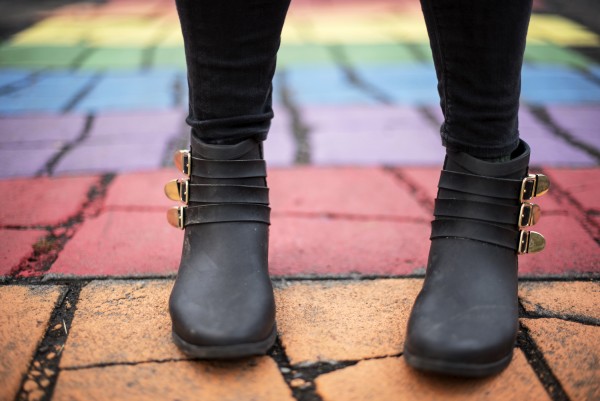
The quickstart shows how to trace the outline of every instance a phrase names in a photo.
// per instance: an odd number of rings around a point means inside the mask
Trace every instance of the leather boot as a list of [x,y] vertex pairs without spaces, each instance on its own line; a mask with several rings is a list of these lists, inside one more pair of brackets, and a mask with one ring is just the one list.
[[169,304],[175,344],[188,355],[199,358],[224,359],[264,354],[274,343],[276,337],[274,296],[268,270],[268,240],[270,212],[265,163],[262,152],[262,143],[249,139],[234,145],[216,145],[204,143],[192,137],[191,151],[179,151],[175,156],[175,164],[190,179],[173,180],[164,187],[168,198],[185,202],[185,206],[172,208],[167,215],[170,224],[185,230],[181,261]]
[[483,161],[462,153],[448,151],[440,178],[432,226],[430,250],[424,285],[414,304],[408,323],[404,354],[407,363],[417,369],[457,376],[481,377],[499,372],[510,363],[518,330],[517,255],[539,251],[544,248],[544,238],[538,233],[524,229],[536,223],[540,215],[540,207],[527,201],[548,191],[549,183],[544,175],[528,175],[530,147],[522,140],[509,161],[496,163]]

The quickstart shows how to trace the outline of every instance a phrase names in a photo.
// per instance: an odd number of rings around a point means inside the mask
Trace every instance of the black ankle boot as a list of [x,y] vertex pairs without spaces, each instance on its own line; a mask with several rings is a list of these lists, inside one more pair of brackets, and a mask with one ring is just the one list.
[[267,266],[269,217],[270,213],[265,163],[263,159],[261,143],[250,139],[234,145],[213,145],[204,143],[192,137],[191,152],[181,151],[175,155],[175,164],[190,180],[173,180],[164,187],[169,199],[182,200],[186,206],[172,208],[167,215],[171,224],[185,230],[181,262],[169,305],[173,326],[173,340],[183,352],[194,357],[223,359],[263,354],[273,345],[276,337],[274,297]]
[[509,161],[495,163],[482,161],[464,153],[448,152],[438,186],[439,188],[432,225],[431,245],[424,285],[414,304],[408,324],[404,353],[407,363],[417,369],[451,375],[481,377],[499,372],[510,363],[518,329],[517,255],[540,251],[544,246],[544,239],[539,233],[523,230],[538,220],[540,213],[539,207],[527,201],[546,192],[550,184],[544,175],[528,175],[530,148],[522,141]]

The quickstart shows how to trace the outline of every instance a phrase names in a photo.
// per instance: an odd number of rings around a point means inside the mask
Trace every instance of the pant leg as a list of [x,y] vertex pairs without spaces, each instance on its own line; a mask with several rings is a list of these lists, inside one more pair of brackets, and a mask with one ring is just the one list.
[[189,114],[187,121],[196,137],[207,142],[218,143],[230,143],[253,137],[262,140],[266,138],[272,117],[272,80],[275,70],[277,53],[280,43],[280,36],[290,0],[225,0],[219,1],[197,0],[176,0],[184,41],[188,73],[189,99]]
[[494,158],[506,156],[516,148],[519,139],[518,124],[518,113],[521,84],[521,68],[532,4],[532,0],[421,0],[434,60],[438,82],[438,87],[444,119],[441,131],[443,145],[452,150],[466,152],[475,157]]

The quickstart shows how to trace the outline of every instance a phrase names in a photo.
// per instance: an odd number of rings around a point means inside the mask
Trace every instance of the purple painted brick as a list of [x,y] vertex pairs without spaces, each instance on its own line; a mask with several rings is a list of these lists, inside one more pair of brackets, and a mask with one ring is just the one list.
[[384,164],[438,164],[443,160],[444,152],[435,126],[429,122],[414,108],[403,106],[334,106],[330,107],[308,107],[303,110],[303,117],[310,129],[310,138],[314,164],[345,164],[375,165]]
[[45,149],[0,149],[0,160],[3,160],[0,164],[0,178],[15,177],[29,177],[33,175],[45,166],[46,162],[56,153],[56,149],[47,148]]
[[63,115],[59,116],[39,115],[28,115],[28,116],[4,118],[0,119],[0,149],[40,149],[49,148],[53,149],[60,148],[63,144],[73,140],[81,133],[84,125],[85,117],[80,115]]
[[170,110],[149,112],[136,112],[118,113],[114,112],[101,114],[95,120],[89,136],[84,143],[87,145],[110,145],[152,143],[164,143],[177,134],[185,120],[185,115],[181,109],[174,109]]
[[289,114],[284,109],[276,107],[274,110],[275,116],[272,122],[268,138],[264,143],[265,157],[267,162],[270,167],[277,166],[288,166],[294,164],[295,151],[295,147]]
[[579,166],[594,165],[595,161],[583,151],[573,147],[563,140],[554,135],[525,108],[521,108],[519,115],[519,127],[521,136],[532,148],[531,161],[531,165],[562,165]]
[[575,106],[552,106],[546,107],[549,113],[560,127],[567,130],[571,135],[580,140],[595,147],[596,149],[600,149],[600,135],[598,135],[598,127],[600,124],[600,105],[579,105]]
[[69,173],[94,172],[111,172],[130,171],[154,169],[159,168],[165,151],[165,143],[149,142],[151,143],[132,143],[97,145],[81,145],[66,155],[60,162],[55,170],[56,174]]

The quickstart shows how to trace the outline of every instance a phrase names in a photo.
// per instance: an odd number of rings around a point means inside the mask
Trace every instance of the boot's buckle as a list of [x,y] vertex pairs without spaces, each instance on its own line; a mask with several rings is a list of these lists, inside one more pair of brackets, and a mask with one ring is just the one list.
[[174,158],[174,163],[177,168],[184,174],[190,177],[191,173],[191,161],[192,159],[189,150],[180,150],[175,153]]
[[545,240],[543,236],[539,233],[534,231],[527,231],[523,230],[520,231],[518,251],[519,254],[523,254],[539,252],[545,248]]
[[179,207],[175,206],[167,211],[167,219],[169,223],[173,226],[177,228],[184,229],[185,207],[181,206]]
[[544,195],[548,190],[550,186],[549,180],[546,175],[540,174],[530,174],[523,179],[521,187],[520,202],[523,202],[531,199],[534,197]]
[[525,202],[521,206],[519,214],[519,219],[518,224],[519,228],[527,227],[530,226],[535,225],[538,221],[541,215],[541,211],[540,207],[536,204]]
[[167,197],[172,200],[181,201],[188,205],[189,199],[189,180],[185,179],[175,179],[168,182],[164,187],[164,191]]

